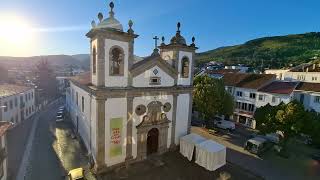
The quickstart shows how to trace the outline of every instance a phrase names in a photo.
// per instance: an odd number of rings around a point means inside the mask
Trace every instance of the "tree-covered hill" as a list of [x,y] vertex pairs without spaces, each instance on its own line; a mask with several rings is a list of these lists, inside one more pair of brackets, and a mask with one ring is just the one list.
[[263,62],[263,67],[268,68],[275,68],[286,67],[290,65],[290,64],[295,65],[308,62],[312,60],[316,57],[320,56],[320,32],[310,32],[312,33],[301,34],[282,36],[278,36],[261,38],[249,41],[241,45],[231,46],[227,47],[223,47],[213,50],[197,54],[197,64],[200,65],[207,62],[212,61],[216,61],[223,62],[226,64],[239,64],[239,63],[253,66],[254,67],[261,67]]

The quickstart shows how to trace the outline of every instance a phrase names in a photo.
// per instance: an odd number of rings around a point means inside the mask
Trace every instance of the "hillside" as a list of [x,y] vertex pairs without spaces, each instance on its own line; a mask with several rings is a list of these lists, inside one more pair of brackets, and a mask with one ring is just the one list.
[[3,66],[9,68],[17,67],[32,68],[42,60],[47,60],[50,64],[51,65],[57,67],[65,67],[69,66],[80,67],[88,69],[89,67],[89,55],[75,55],[71,56],[67,55],[50,55],[46,56],[42,56],[24,57],[10,57],[0,56],[0,66]]
[[225,47],[217,48],[217,49],[197,54],[196,59],[198,65],[211,61],[216,61],[223,62],[226,64],[237,64],[241,63],[253,66],[254,67],[261,67],[262,61],[265,68],[278,68],[288,66],[291,64],[295,65],[303,63],[308,62],[315,57],[320,56],[320,32],[315,33],[313,32],[311,33],[301,34],[282,36],[278,36],[261,38],[249,41],[243,44],[234,46]]

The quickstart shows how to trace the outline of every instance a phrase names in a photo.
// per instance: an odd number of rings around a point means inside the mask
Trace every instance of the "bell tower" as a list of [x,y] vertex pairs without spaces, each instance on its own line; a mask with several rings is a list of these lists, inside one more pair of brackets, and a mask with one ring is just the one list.
[[172,37],[169,44],[165,44],[165,39],[166,38],[162,37],[162,42],[160,46],[159,45],[160,50],[160,54],[162,58],[168,62],[174,68],[175,68],[178,73],[177,85],[186,86],[191,86],[193,83],[193,71],[195,51],[198,49],[195,44],[195,39],[196,38],[192,37],[192,43],[188,46],[185,39],[181,34],[180,27],[181,29],[181,23],[179,22],[177,23],[177,27],[176,36]]
[[91,72],[91,82],[94,86],[107,87],[128,87],[130,80],[130,74],[129,70],[133,64],[134,56],[134,39],[138,37],[138,35],[135,35],[132,27],[134,23],[130,20],[128,24],[129,28],[127,32],[124,32],[122,24],[115,18],[114,5],[113,1],[109,5],[110,9],[109,16],[110,17],[104,18],[102,13],[98,14],[99,23],[92,21],[92,28],[86,35],[90,40],[91,64],[90,62]]

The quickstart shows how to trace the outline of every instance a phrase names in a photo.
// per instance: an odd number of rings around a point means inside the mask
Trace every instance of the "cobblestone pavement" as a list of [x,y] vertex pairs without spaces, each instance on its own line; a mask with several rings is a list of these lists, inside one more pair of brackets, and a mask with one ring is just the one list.
[[129,168],[122,168],[107,174],[102,178],[105,180],[119,180],[123,179],[134,180],[217,180],[215,179],[223,180],[229,177],[229,180],[260,180],[262,179],[241,168],[232,164],[228,163],[224,166],[212,172],[206,170],[198,165],[194,162],[190,162],[185,158],[178,152],[168,152],[163,155],[159,156],[155,156],[147,159],[147,160],[130,165]]
[[[26,180],[62,180],[67,179],[66,175],[69,170],[80,167],[86,167],[87,165],[88,159],[82,151],[80,144],[77,139],[72,139],[70,127],[67,123],[63,122],[56,124],[55,119],[56,114],[58,107],[57,106],[46,113],[40,117],[34,140],[30,159],[30,163],[27,170]],[[90,180],[96,179],[87,172],[87,179]]]

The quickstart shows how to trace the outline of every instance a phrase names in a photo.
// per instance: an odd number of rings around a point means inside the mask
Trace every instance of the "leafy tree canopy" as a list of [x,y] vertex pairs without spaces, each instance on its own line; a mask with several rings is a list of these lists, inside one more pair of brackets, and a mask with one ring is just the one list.
[[194,94],[193,98],[195,106],[195,109],[202,114],[203,118],[206,120],[212,119],[215,115],[230,115],[233,113],[234,107],[234,102],[233,98],[225,89],[225,88],[224,84],[222,80],[214,79],[206,75],[204,76],[197,76],[194,81]]

